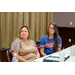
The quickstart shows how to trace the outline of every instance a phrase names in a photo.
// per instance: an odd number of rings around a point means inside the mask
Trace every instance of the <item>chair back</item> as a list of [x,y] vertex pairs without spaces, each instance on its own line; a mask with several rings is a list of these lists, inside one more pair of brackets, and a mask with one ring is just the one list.
[[40,46],[37,47],[37,48],[40,54]]
[[9,51],[8,49],[7,51],[7,55],[9,63],[10,62],[12,62],[12,55]]

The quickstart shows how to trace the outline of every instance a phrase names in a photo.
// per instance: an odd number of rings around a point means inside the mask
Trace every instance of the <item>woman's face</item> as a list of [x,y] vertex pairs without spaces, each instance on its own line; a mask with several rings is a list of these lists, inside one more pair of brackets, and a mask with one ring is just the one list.
[[26,38],[27,39],[29,34],[27,28],[25,27],[21,29],[20,35],[22,39]]
[[54,34],[55,33],[54,26],[51,24],[49,27],[49,34]]

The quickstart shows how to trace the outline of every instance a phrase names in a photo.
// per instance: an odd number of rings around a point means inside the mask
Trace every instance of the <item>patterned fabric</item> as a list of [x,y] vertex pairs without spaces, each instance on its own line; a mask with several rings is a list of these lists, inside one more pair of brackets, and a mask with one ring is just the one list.
[[[11,45],[10,52],[13,50],[14,51],[20,52],[19,51],[21,47],[21,44],[22,40],[21,39],[17,39],[14,41],[13,42]],[[36,45],[34,41],[30,39],[28,41],[35,45],[36,51],[38,50]]]

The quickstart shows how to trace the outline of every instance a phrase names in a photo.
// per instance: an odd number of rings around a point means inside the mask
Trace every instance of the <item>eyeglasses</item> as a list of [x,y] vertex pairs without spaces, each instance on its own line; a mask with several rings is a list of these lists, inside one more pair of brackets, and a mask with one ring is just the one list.
[[50,27],[48,27],[53,30],[55,29]]

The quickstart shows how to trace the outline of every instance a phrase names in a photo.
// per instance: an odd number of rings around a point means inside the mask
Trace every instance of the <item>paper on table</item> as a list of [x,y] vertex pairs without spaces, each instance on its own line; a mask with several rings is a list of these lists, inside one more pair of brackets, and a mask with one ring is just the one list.
[[44,60],[48,60],[59,61],[59,58],[48,57]]
[[[50,55],[52,56],[59,57],[59,53],[54,53],[52,54]],[[70,54],[65,54],[65,58],[67,58],[69,55]]]

